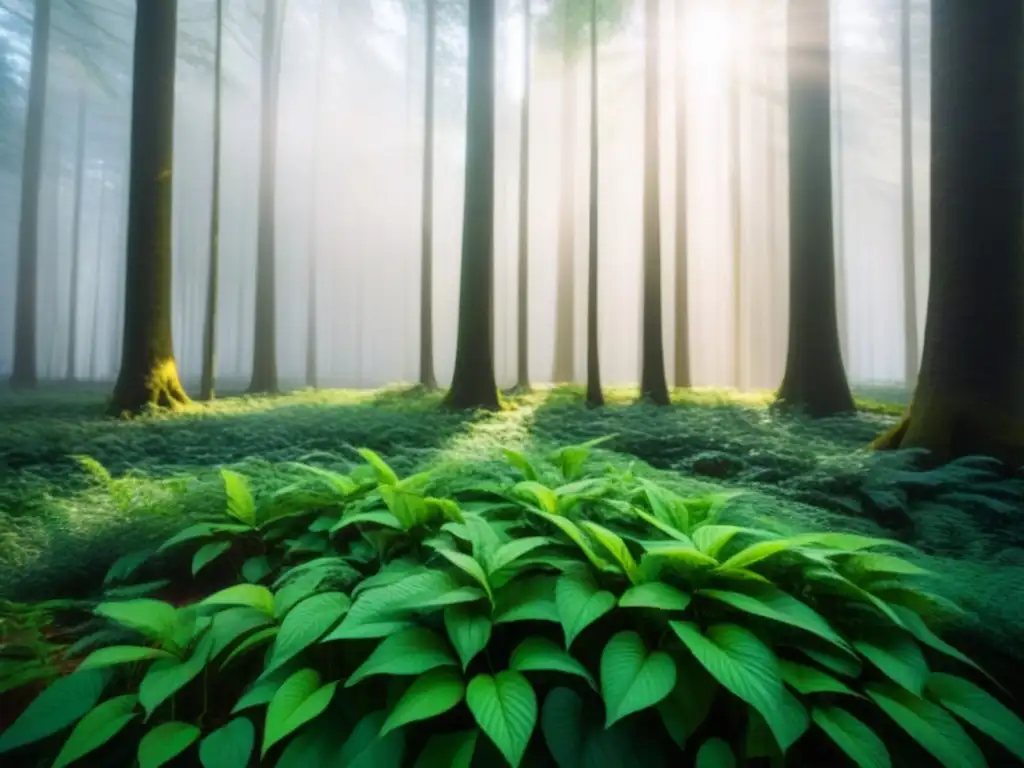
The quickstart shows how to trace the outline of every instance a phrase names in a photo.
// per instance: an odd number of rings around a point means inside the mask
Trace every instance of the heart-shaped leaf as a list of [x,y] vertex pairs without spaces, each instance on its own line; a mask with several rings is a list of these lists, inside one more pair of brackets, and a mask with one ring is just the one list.
[[328,707],[337,687],[337,681],[320,686],[320,676],[314,669],[301,669],[289,677],[274,694],[267,709],[261,754],[261,759],[272,746],[304,724],[321,714]]
[[351,687],[366,677],[377,674],[402,675],[418,675],[440,666],[456,666],[457,662],[451,653],[446,642],[441,636],[429,629],[418,627],[413,627],[391,635],[381,642],[366,661],[354,671],[345,684],[345,687]]
[[811,716],[815,724],[849,757],[861,768],[891,768],[891,760],[885,745],[873,730],[845,710],[837,707],[816,707],[812,712]]
[[564,649],[548,638],[536,636],[525,639],[513,652],[509,664],[510,669],[521,672],[536,671],[553,671],[571,674],[582,678],[596,691],[597,685],[587,668]]
[[604,648],[601,658],[601,689],[606,709],[606,728],[628,715],[656,705],[672,691],[676,680],[676,667],[671,657],[662,651],[649,653],[640,635],[631,631],[622,631],[613,636]]
[[249,764],[255,743],[255,729],[250,719],[240,717],[232,720],[227,724],[209,734],[200,744],[199,755],[203,768],[235,768]]
[[567,650],[583,630],[614,608],[617,601],[612,593],[599,588],[591,575],[582,569],[562,574],[557,581],[555,587],[555,601],[559,617],[565,636],[565,645]]
[[287,613],[275,638],[270,659],[265,669],[264,674],[279,668],[317,641],[337,623],[348,609],[351,603],[347,596],[339,592],[325,592],[311,596],[300,602]]
[[485,648],[490,639],[492,626],[490,618],[471,606],[458,605],[446,608],[444,612],[444,621],[449,638],[459,656],[463,671],[467,668],[472,659]]
[[201,601],[200,605],[220,605],[249,606],[257,609],[272,617],[274,616],[274,595],[267,587],[256,584],[239,584],[219,591]]
[[138,714],[134,711],[138,703],[138,697],[129,694],[116,697],[99,704],[81,719],[72,731],[53,764],[54,768],[63,768],[102,746],[119,733]]
[[415,763],[414,768],[470,768],[476,745],[479,731],[475,729],[455,733],[437,734],[431,736]]
[[521,762],[537,721],[538,709],[536,696],[530,683],[518,672],[507,670],[494,676],[483,674],[475,676],[467,688],[466,697],[467,704],[477,723],[513,768],[518,768]]
[[139,768],[159,768],[172,760],[191,746],[200,736],[200,729],[191,724],[178,721],[170,721],[161,724],[150,730],[140,741],[138,751],[138,758]]
[[644,608],[667,611],[685,611],[692,599],[690,595],[670,585],[660,582],[650,582],[631,587],[619,597],[619,607],[630,608]]
[[428,719],[447,712],[462,701],[466,689],[458,671],[449,667],[443,667],[429,671],[412,683],[396,704],[381,729],[381,737],[395,729],[410,723]]

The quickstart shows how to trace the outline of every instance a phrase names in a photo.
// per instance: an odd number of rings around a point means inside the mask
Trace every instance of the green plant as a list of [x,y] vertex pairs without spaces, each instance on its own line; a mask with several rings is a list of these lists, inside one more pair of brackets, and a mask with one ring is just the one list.
[[[196,523],[165,542],[164,551],[195,546],[191,571],[201,575],[217,561],[241,563],[203,599],[180,607],[146,596],[105,600],[92,611],[110,627],[132,633],[128,642],[96,643],[74,672],[52,683],[0,737],[2,753],[70,731],[55,764],[61,767],[130,733],[139,736],[138,761],[153,768],[195,748],[202,766],[270,765],[465,766],[499,757],[511,765],[622,765],[626,760],[662,764],[722,765],[761,756],[777,761],[821,749],[834,763],[842,753],[862,767],[901,764],[914,741],[947,767],[986,763],[961,721],[1024,760],[1024,723],[974,681],[985,675],[976,664],[940,638],[927,623],[941,600],[916,586],[922,569],[895,554],[897,542],[844,533],[822,532],[781,537],[768,526],[730,524],[730,510],[745,503],[742,493],[683,495],[627,469],[597,468],[592,443],[559,449],[544,460],[505,450],[520,479],[450,483],[430,471],[402,478],[373,451],[360,450],[365,463],[347,474],[296,463],[288,466],[291,482],[259,495],[244,475],[222,471],[226,515]],[[108,583],[127,583],[142,557],[116,562]],[[891,735],[893,722],[909,739]]]

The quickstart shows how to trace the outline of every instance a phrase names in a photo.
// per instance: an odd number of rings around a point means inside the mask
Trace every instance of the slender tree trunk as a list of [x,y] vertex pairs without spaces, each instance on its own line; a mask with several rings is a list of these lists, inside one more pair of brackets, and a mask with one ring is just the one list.
[[[734,324],[733,355],[734,380],[736,388],[742,390],[746,384],[746,374],[743,356],[744,316],[742,232],[743,228],[742,193],[741,88],[741,53],[737,45],[731,53],[729,108],[730,160],[730,220],[733,279],[733,320]],[[742,12],[739,2],[732,4],[733,25],[739,25]]]
[[846,256],[845,241],[845,152],[844,129],[844,96],[841,46],[837,44],[831,54],[835,86],[835,175],[834,196],[835,218],[834,222],[835,244],[835,264],[837,289],[837,319],[841,353],[845,361],[849,359],[849,320],[847,304]]
[[927,448],[939,462],[967,455],[990,455],[1018,467],[1024,464],[1024,170],[1024,4],[1017,2],[963,2],[959,0],[932,0],[931,270],[921,370],[907,419],[876,442],[876,447]]
[[257,245],[257,264],[254,337],[253,368],[249,388],[250,393],[275,393],[278,388],[276,356],[276,226],[276,179],[278,128],[278,104],[280,73],[280,39],[279,0],[266,0],[263,21],[262,61],[261,136],[259,195],[259,215]]
[[171,316],[172,294],[172,216],[177,0],[137,4],[134,56],[131,143],[131,180],[123,351],[121,364],[110,407],[114,415],[142,410],[147,404],[171,407],[189,401],[179,381],[173,350]]
[[599,311],[598,307],[599,269],[599,124],[597,0],[591,0],[590,49],[591,80],[590,121],[590,164],[588,284],[587,333],[587,377],[586,402],[593,407],[605,404],[601,387],[599,351]]
[[518,228],[517,320],[517,391],[526,392],[530,390],[529,366],[529,237],[530,127],[531,88],[532,70],[532,19],[531,0],[523,0],[524,26],[523,52],[524,60],[524,91],[520,117]]
[[207,401],[213,399],[216,373],[216,326],[219,280],[220,188],[221,161],[222,83],[223,5],[223,0],[216,0],[213,137],[212,180],[207,291],[206,297],[203,340],[203,352],[200,393],[200,400]]
[[469,6],[469,41],[465,186],[458,333],[455,365],[451,388],[445,399],[446,406],[456,408],[480,408],[497,410],[499,406],[495,381],[490,318],[493,308],[494,162],[495,10],[491,2],[471,2]]
[[664,361],[661,290],[661,257],[659,117],[659,59],[660,53],[659,34],[660,0],[646,0],[645,29],[645,129],[643,219],[643,267],[641,397],[655,404],[669,405],[669,398]]
[[75,164],[74,202],[72,228],[71,263],[69,307],[69,334],[65,375],[68,381],[74,381],[76,377],[77,343],[78,331],[78,300],[80,273],[81,247],[81,228],[87,121],[87,103],[85,93],[79,95]]
[[49,57],[51,0],[36,0],[34,12],[26,126],[21,182],[20,215],[18,239],[18,264],[15,303],[14,354],[10,385],[17,388],[34,388],[37,381],[37,319],[39,202]]
[[315,102],[311,159],[308,176],[311,184],[311,200],[307,214],[307,225],[309,249],[308,276],[306,373],[306,386],[314,388],[318,387],[318,343],[317,339],[318,297],[317,281],[319,202],[319,176],[317,172],[317,153],[320,143],[320,127],[322,120],[322,110],[328,27],[326,15],[327,11],[327,1],[323,0],[320,7],[320,33],[317,52],[317,70],[314,94]]
[[121,298],[125,295],[127,262],[128,220],[130,193],[130,146],[120,168],[119,179],[119,195],[117,239],[115,249],[116,263],[116,290],[114,296],[118,298],[115,306],[114,333],[112,341],[112,358],[110,375],[116,378],[118,361],[122,358],[123,348],[125,302]]
[[92,382],[98,379],[99,365],[99,321],[101,305],[102,286],[105,280],[104,268],[105,258],[105,247],[104,226],[106,214],[106,200],[107,196],[106,169],[105,164],[101,172],[100,185],[100,195],[98,213],[96,259],[91,340],[89,378]]
[[905,359],[904,371],[906,386],[910,389],[915,385],[920,354],[918,339],[916,281],[914,190],[912,85],[911,12],[910,0],[901,0],[901,164],[902,196],[903,262]]
[[422,178],[420,332],[420,361],[419,382],[428,392],[437,389],[433,360],[433,206],[435,134],[435,71],[437,0],[426,0],[425,86],[424,109],[424,140]]
[[837,327],[833,220],[829,66],[829,5],[818,0],[790,0],[788,22],[789,134],[790,200],[790,262],[789,339],[786,368],[778,396],[780,403],[804,409],[811,417],[822,417],[855,410],[844,369]]
[[[675,326],[674,381],[676,387],[690,387],[692,383],[690,363],[688,278],[688,213],[687,120],[685,46],[678,42],[676,49],[676,228],[675,252],[676,268],[675,293]],[[678,0],[675,11],[676,25],[676,41],[683,41],[685,32],[684,18],[687,0]]]

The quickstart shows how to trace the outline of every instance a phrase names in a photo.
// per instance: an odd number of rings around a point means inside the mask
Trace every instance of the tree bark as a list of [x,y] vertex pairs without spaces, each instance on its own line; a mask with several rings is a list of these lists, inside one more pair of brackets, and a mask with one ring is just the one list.
[[26,126],[21,182],[20,215],[18,239],[18,264],[15,303],[15,322],[13,367],[10,379],[11,386],[17,388],[34,388],[37,382],[38,223],[48,71],[51,23],[51,0],[36,0],[34,12]]
[[670,400],[667,385],[664,361],[661,290],[661,257],[659,117],[659,59],[660,53],[659,34],[660,0],[646,0],[645,27],[645,73],[644,77],[645,103],[644,189],[643,198],[643,275],[641,367],[641,398],[660,405],[668,405]]
[[598,223],[599,205],[599,156],[598,59],[597,0],[591,0],[591,18],[590,63],[591,67],[590,122],[589,229],[587,333],[587,372],[586,403],[591,406],[602,406],[604,402],[601,385],[599,347],[599,227]]
[[435,135],[435,73],[437,0],[426,0],[425,85],[424,108],[424,140],[422,182],[421,242],[420,357],[419,383],[425,390],[432,391],[437,389],[433,358],[433,227],[434,207],[433,203]]
[[526,392],[530,390],[529,366],[529,236],[530,126],[532,59],[532,19],[531,0],[523,0],[524,28],[523,54],[524,58],[524,91],[520,117],[519,193],[518,208],[518,259],[517,292],[517,391]]
[[960,0],[932,0],[931,271],[922,361],[919,378],[907,419],[877,440],[875,447],[927,448],[933,461],[941,462],[967,455],[990,455],[1019,468],[1024,462],[1024,148],[1024,3],[964,2]]
[[212,179],[207,290],[205,308],[203,340],[203,354],[201,374],[200,400],[207,401],[213,399],[216,373],[216,327],[219,281],[220,180],[221,171],[222,77],[223,11],[223,0],[216,0],[213,136]]
[[499,406],[495,380],[490,319],[493,308],[494,154],[495,11],[492,2],[472,2],[469,6],[469,41],[465,185],[458,330],[456,356],[452,384],[444,403],[451,408],[480,408],[497,410]]
[[854,403],[845,374],[838,335],[835,280],[830,119],[829,52],[829,7],[818,0],[791,0],[788,19],[789,139],[790,196],[789,205],[790,237],[790,262],[789,339],[786,368],[778,396],[779,404],[804,409],[811,417],[823,417],[854,410]]
[[916,283],[916,261],[914,199],[913,128],[912,93],[911,16],[910,0],[901,0],[901,168],[902,192],[903,266],[904,322],[905,344],[905,382],[909,390],[916,382],[920,351],[918,343]]
[[318,336],[317,332],[318,308],[317,266],[318,257],[319,179],[317,172],[317,152],[320,142],[320,125],[322,121],[323,85],[326,64],[327,36],[328,26],[326,16],[327,4],[325,0],[320,5],[320,34],[318,43],[316,84],[314,92],[315,104],[313,123],[312,151],[309,172],[311,187],[311,202],[309,207],[307,223],[309,249],[307,318],[306,385],[313,388],[318,387]]
[[[686,48],[679,42],[676,47],[676,229],[675,251],[676,272],[674,306],[675,316],[674,381],[675,387],[690,387],[692,383],[690,361],[688,277],[688,222],[687,113],[685,73]],[[679,0],[676,7],[676,41],[683,41],[685,32],[684,17],[687,0]]]
[[79,97],[76,143],[74,201],[72,231],[70,288],[69,293],[69,315],[67,357],[65,369],[65,376],[68,381],[74,381],[76,377],[78,322],[78,300],[80,273],[81,245],[81,223],[86,141],[87,117],[87,100],[83,91]]
[[172,245],[171,238],[174,130],[177,0],[138,3],[134,52],[131,139],[131,178],[123,344],[120,370],[109,408],[113,415],[138,412],[148,405],[170,407],[189,402],[179,380],[173,349],[171,317],[172,293]]

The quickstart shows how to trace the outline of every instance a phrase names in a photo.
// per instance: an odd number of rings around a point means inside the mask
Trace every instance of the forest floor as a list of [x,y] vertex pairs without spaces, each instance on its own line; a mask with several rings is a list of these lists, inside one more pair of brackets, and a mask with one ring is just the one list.
[[1015,645],[1024,632],[1024,476],[999,477],[988,462],[971,460],[928,472],[915,470],[918,457],[908,452],[872,453],[864,446],[899,417],[907,396],[895,389],[860,390],[858,415],[812,422],[771,412],[767,393],[739,394],[721,390],[679,390],[670,409],[633,404],[634,391],[609,391],[609,408],[585,409],[579,389],[563,388],[508,398],[499,413],[456,413],[439,410],[440,397],[395,389],[305,391],[274,397],[228,397],[171,414],[146,416],[126,423],[104,418],[102,391],[69,392],[58,389],[27,395],[0,393],[0,599],[23,601],[94,594],[112,562],[123,554],[154,546],[204,508],[219,468],[233,466],[251,477],[259,493],[287,482],[274,468],[290,460],[340,466],[358,461],[354,448],[367,447],[379,452],[400,474],[443,465],[459,472],[499,472],[501,447],[534,452],[614,434],[599,455],[621,465],[632,460],[702,486],[751,490],[748,513],[792,529],[848,530],[899,539],[917,548],[916,560],[935,574],[932,589],[968,611],[969,621],[953,631],[984,635],[986,646]]

